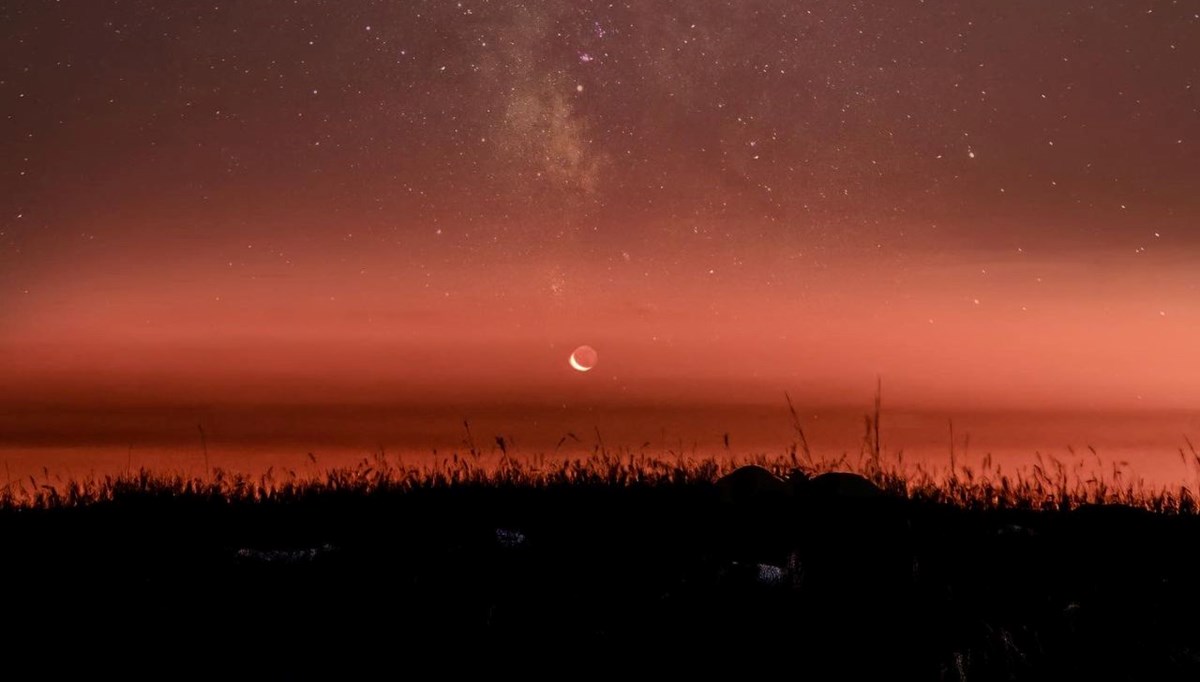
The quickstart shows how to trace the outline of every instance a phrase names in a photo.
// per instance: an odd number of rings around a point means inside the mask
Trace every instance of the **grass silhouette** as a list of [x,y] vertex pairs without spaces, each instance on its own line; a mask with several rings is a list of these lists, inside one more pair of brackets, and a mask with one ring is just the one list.
[[847,458],[806,461],[789,455],[666,459],[631,453],[534,462],[505,456],[498,462],[487,464],[454,455],[434,465],[410,466],[377,456],[362,459],[356,466],[333,468],[314,473],[268,472],[257,477],[217,468],[208,476],[191,476],[142,468],[133,472],[62,482],[34,476],[6,484],[0,492],[0,508],[39,508],[78,507],[132,497],[186,496],[215,501],[258,502],[308,498],[324,494],[400,494],[411,490],[447,487],[504,487],[709,485],[740,466],[758,465],[784,478],[797,469],[812,477],[823,472],[839,471],[859,474],[895,496],[974,509],[1016,509],[1065,510],[1089,504],[1118,504],[1167,513],[1196,513],[1196,500],[1190,488],[1149,487],[1142,479],[1128,473],[1127,465],[1114,464],[1109,472],[1092,470],[1085,474],[1056,457],[1038,457],[1038,463],[1007,474],[985,457],[978,468],[962,464],[941,471],[924,465]]
[[[408,465],[379,452],[362,458],[357,465],[304,471],[270,469],[257,477],[215,467],[204,477],[143,468],[118,474],[62,481],[45,468],[42,476],[10,481],[0,489],[0,509],[78,507],[132,497],[184,496],[215,501],[258,502],[309,498],[324,494],[400,494],[413,490],[447,487],[505,487],[709,485],[740,466],[757,465],[785,478],[797,470],[809,476],[835,471],[858,474],[896,497],[973,509],[1014,509],[1067,510],[1084,505],[1117,504],[1166,513],[1188,514],[1197,512],[1196,495],[1189,486],[1151,486],[1131,471],[1129,462],[1112,462],[1106,470],[1096,455],[1071,462],[1038,453],[1034,464],[1005,470],[986,455],[974,466],[959,462],[952,454],[948,468],[906,461],[902,450],[890,458],[883,454],[876,431],[879,422],[867,419],[863,448],[854,457],[814,458],[797,423],[799,441],[781,455],[699,457],[682,455],[659,457],[631,450],[611,450],[598,444],[588,456],[521,458],[503,450],[497,459],[472,447],[466,456],[455,453],[432,464]],[[1188,440],[1189,451],[1180,450],[1181,459],[1200,475],[1200,456]]]
[[[21,628],[4,642],[12,649],[46,640],[62,647],[128,647],[165,652],[174,660],[235,665],[247,676],[263,664],[268,678],[304,678],[323,664],[343,674],[357,664],[435,660],[446,671],[477,661],[528,668],[555,657],[630,671],[650,660],[674,669],[748,652],[774,652],[812,679],[1196,679],[1200,674],[1200,622],[1188,616],[1200,608],[1200,560],[1191,549],[1200,538],[1200,517],[1190,488],[1151,488],[1119,462],[1102,470],[1094,453],[1073,462],[1039,456],[1029,468],[1003,469],[986,456],[975,466],[954,459],[943,469],[909,462],[882,446],[877,409],[865,419],[860,452],[829,458],[814,457],[793,409],[796,443],[777,456],[657,457],[596,442],[586,457],[518,456],[500,439],[495,452],[483,453],[470,436],[467,451],[417,466],[379,450],[352,466],[322,469],[314,455],[307,471],[271,470],[255,476],[216,468],[198,476],[147,470],[63,482],[49,475],[10,482],[0,492],[0,550],[6,578],[5,605]],[[720,492],[720,478],[749,463],[789,480],[789,492],[732,502]],[[805,482],[832,471],[855,473],[883,489],[878,497],[841,499]],[[1190,445],[1179,456],[1200,471],[1200,457]],[[120,629],[102,627],[110,617],[127,624]]]

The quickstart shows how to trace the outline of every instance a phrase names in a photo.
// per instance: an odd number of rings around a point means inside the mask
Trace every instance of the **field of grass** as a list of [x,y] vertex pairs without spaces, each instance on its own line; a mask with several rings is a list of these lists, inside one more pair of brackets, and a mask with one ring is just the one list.
[[[0,561],[5,568],[6,606],[21,622],[5,641],[11,648],[36,644],[75,650],[149,648],[171,659],[254,666],[267,678],[307,677],[317,669],[385,665],[402,673],[412,657],[450,650],[439,666],[501,665],[527,669],[563,657],[602,667],[632,665],[640,656],[675,667],[727,657],[743,667],[766,652],[814,678],[886,674],[907,679],[1196,679],[1200,672],[1200,629],[1193,615],[1200,606],[1200,562],[1191,552],[1200,536],[1200,518],[1190,489],[1151,490],[1117,470],[1079,476],[1080,467],[1050,460],[1025,472],[1003,472],[986,462],[934,472],[882,454],[869,428],[860,455],[819,462],[806,453],[803,441],[779,458],[661,460],[597,448],[591,457],[565,461],[453,455],[435,465],[410,468],[380,452],[352,467],[307,475],[272,471],[254,478],[219,470],[198,478],[140,470],[120,476],[52,485],[46,480],[10,481],[0,496]],[[771,490],[734,495],[720,479],[741,464],[755,464],[780,476]],[[855,472],[882,492],[860,498],[805,483],[833,470]]]
[[364,457],[357,465],[304,472],[270,470],[259,477],[215,468],[206,476],[191,476],[143,468],[126,474],[62,481],[32,476],[24,480],[10,480],[0,490],[0,509],[78,507],[144,497],[185,497],[233,503],[286,501],[328,494],[386,495],[446,487],[505,487],[709,485],[741,466],[756,465],[784,478],[799,470],[810,476],[832,471],[849,472],[863,477],[895,497],[975,509],[1067,510],[1085,505],[1116,504],[1165,513],[1188,514],[1197,512],[1196,495],[1189,486],[1152,487],[1117,464],[1106,471],[1099,464],[1082,474],[1086,459],[1069,464],[1055,457],[1038,458],[1038,464],[1009,473],[993,466],[987,457],[977,467],[958,463],[942,469],[869,458],[805,459],[794,455],[663,459],[645,455],[604,453],[584,458],[529,459],[460,457],[457,453],[433,465],[409,466],[379,454]]
[[639,451],[606,448],[598,438],[589,455],[581,457],[509,456],[502,437],[487,456],[474,443],[431,464],[407,465],[401,457],[390,457],[383,451],[363,457],[355,467],[320,468],[316,457],[309,454],[314,466],[304,471],[270,469],[258,477],[205,465],[206,475],[196,476],[143,468],[119,474],[65,481],[45,468],[42,476],[7,480],[0,492],[0,509],[76,507],[140,496],[181,496],[240,503],[281,501],[331,493],[374,495],[450,486],[527,487],[606,485],[610,486],[709,485],[740,466],[756,465],[785,478],[796,470],[812,476],[831,471],[849,472],[865,478],[895,497],[975,509],[1016,509],[1067,510],[1084,505],[1115,504],[1166,513],[1188,514],[1197,512],[1196,494],[1200,489],[1200,454],[1189,439],[1179,453],[1182,464],[1196,472],[1192,485],[1151,486],[1131,472],[1128,462],[1103,462],[1094,450],[1069,462],[1053,456],[1037,455],[1035,464],[1006,471],[987,455],[974,464],[959,461],[951,445],[946,466],[939,468],[905,461],[904,453],[885,454],[879,434],[879,409],[866,416],[861,448],[852,456],[813,457],[794,409],[792,413],[797,439],[783,455],[701,457],[677,455],[654,457]]
[[[202,477],[151,471],[64,482],[46,475],[8,482],[0,492],[0,553],[8,624],[0,641],[10,668],[37,646],[82,661],[119,659],[123,676],[160,676],[164,659],[189,672],[291,679],[373,670],[401,676],[427,670],[549,668],[561,675],[626,674],[636,666],[664,666],[673,673],[731,663],[744,675],[754,669],[789,671],[806,679],[1200,679],[1200,554],[1200,516],[1190,487],[1150,488],[1118,465],[1040,458],[1028,469],[1005,471],[985,457],[977,466],[960,463],[952,451],[943,470],[910,464],[880,444],[877,404],[855,456],[813,458],[797,418],[795,444],[779,457],[654,458],[597,444],[587,458],[510,457],[502,438],[487,456],[469,442],[464,452],[418,468],[380,451],[347,468],[274,471],[256,477],[210,468]],[[1195,449],[1179,455],[1200,471]]]

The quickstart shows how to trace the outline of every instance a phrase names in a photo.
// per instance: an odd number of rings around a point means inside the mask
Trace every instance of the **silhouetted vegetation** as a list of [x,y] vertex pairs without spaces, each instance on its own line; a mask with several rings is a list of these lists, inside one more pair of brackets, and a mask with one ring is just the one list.
[[[1191,550],[1200,537],[1200,517],[1190,488],[1156,489],[1129,475],[1122,462],[1103,470],[1098,459],[1068,463],[1040,456],[1028,469],[1004,471],[987,457],[975,468],[956,461],[941,471],[882,452],[878,418],[867,417],[861,452],[832,459],[814,459],[793,409],[796,444],[779,457],[657,458],[606,448],[599,436],[589,458],[515,457],[498,437],[498,454],[483,455],[467,428],[467,453],[417,467],[379,452],[351,467],[320,470],[315,455],[307,472],[269,470],[258,477],[216,469],[198,477],[144,470],[65,484],[46,476],[8,482],[0,495],[0,564],[5,568],[5,605],[20,627],[3,642],[14,652],[40,642],[57,648],[148,651],[180,661],[274,678],[344,675],[349,667],[409,671],[477,667],[528,669],[566,660],[559,674],[622,673],[651,661],[678,673],[723,662],[816,679],[1200,679],[1200,624],[1190,616],[1200,605],[1200,556]],[[160,675],[150,658],[136,657],[120,667],[126,675]],[[1200,471],[1200,456],[1193,449],[1179,454]]]
[[[678,667],[738,652],[774,652],[811,677],[885,674],[913,679],[1159,679],[1200,675],[1200,625],[1179,616],[1200,607],[1200,562],[1190,550],[1200,535],[1200,522],[1190,490],[1151,490],[1114,469],[1105,477],[1050,459],[1026,472],[1004,473],[990,463],[938,472],[876,454],[873,442],[859,457],[817,462],[799,446],[780,458],[665,460],[598,449],[591,458],[556,461],[470,455],[415,468],[379,454],[350,467],[309,474],[270,471],[256,478],[219,470],[203,478],[140,472],[56,485],[37,479],[9,483],[0,500],[0,530],[10,613],[21,613],[24,624],[9,646],[28,638],[64,646],[138,646],[204,661],[258,662],[271,678],[308,676],[320,662],[341,669],[383,657],[403,669],[405,656],[426,656],[439,647],[466,653],[439,660],[448,668],[479,660],[527,667],[560,655],[610,666],[649,657]],[[721,479],[744,463],[761,467]]]
[[[1036,464],[1006,472],[986,455],[978,467],[955,462],[944,470],[905,462],[902,452],[890,462],[869,451],[856,457],[816,460],[811,455],[801,456],[794,450],[783,456],[659,458],[643,454],[602,452],[598,449],[588,457],[562,459],[467,456],[452,455],[434,464],[412,465],[377,454],[362,459],[357,465],[303,472],[269,470],[258,477],[214,468],[208,476],[190,476],[141,468],[137,472],[61,482],[47,475],[9,482],[0,491],[0,508],[43,508],[76,507],[140,497],[186,497],[232,503],[284,501],[329,494],[392,494],[447,487],[512,487],[708,485],[742,465],[757,465],[784,477],[797,470],[813,475],[828,471],[844,471],[860,475],[894,496],[973,509],[1067,509],[1094,504],[1118,504],[1166,513],[1193,513],[1197,511],[1195,495],[1189,487],[1152,487],[1130,472],[1127,461],[1104,466],[1096,456],[1089,470],[1085,458],[1069,464],[1055,457],[1036,455]],[[1193,452],[1189,458],[1200,471],[1200,456]]]

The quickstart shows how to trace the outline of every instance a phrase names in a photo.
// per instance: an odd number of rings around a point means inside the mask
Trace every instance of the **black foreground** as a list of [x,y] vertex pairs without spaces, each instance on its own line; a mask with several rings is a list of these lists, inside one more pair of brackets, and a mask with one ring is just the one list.
[[640,485],[464,486],[370,493],[329,492],[283,501],[241,502],[186,496],[140,496],[76,508],[0,511],[5,619],[1,648],[8,668],[115,670],[128,677],[335,678],[338,674],[437,677],[465,668],[557,671],[559,677],[621,674],[635,680],[641,665],[668,670],[763,669],[796,679],[1015,679],[1200,680],[1200,518],[1113,507],[1090,507],[1068,511],[986,511],[920,503],[879,495],[847,478],[836,485],[777,489],[692,483]]

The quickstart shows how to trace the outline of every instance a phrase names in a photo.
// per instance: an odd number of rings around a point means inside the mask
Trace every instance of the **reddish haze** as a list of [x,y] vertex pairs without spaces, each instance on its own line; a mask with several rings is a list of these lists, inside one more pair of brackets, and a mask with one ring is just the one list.
[[[16,3],[2,10],[0,170],[5,178],[0,223],[0,448],[191,442],[197,423],[230,443],[459,446],[463,417],[549,448],[568,430],[606,429],[623,439],[717,441],[722,430],[749,434],[734,443],[785,441],[784,390],[807,412],[864,406],[882,375],[888,409],[940,416],[1020,411],[1033,417],[1003,420],[1021,447],[1062,446],[1037,424],[1061,413],[1180,415],[1160,437],[1133,426],[1122,435],[1092,422],[1120,447],[1172,448],[1200,410],[1200,135],[1200,49],[1196,15],[1175,4],[988,2],[657,3],[633,8],[572,3],[377,3],[349,0],[334,7],[266,1],[228,7],[204,3],[144,3],[145,11],[90,2]],[[597,348],[601,364],[586,374],[570,371],[567,355],[581,343]]]
[[[1126,265],[1120,258],[1095,255],[1090,263],[1037,263],[1019,255],[969,261],[907,261],[902,272],[878,256],[874,267],[829,266],[766,287],[755,285],[764,269],[778,264],[746,262],[731,274],[687,276],[642,272],[631,262],[619,272],[582,263],[560,267],[558,276],[573,283],[571,293],[546,293],[541,274],[515,265],[497,265],[475,284],[470,270],[446,267],[442,275],[461,280],[449,297],[398,276],[325,273],[267,276],[238,283],[184,271],[150,281],[135,274],[95,273],[74,288],[52,283],[17,307],[21,323],[6,331],[0,365],[4,400],[107,402],[394,402],[483,401],[636,403],[685,397],[690,403],[777,402],[785,389],[819,404],[863,403],[879,373],[896,404],[922,407],[1187,408],[1200,403],[1194,330],[1200,327],[1200,298],[1183,297],[1195,279],[1188,265],[1158,258],[1152,272]],[[604,363],[585,377],[569,370],[566,357],[582,341],[603,350]],[[958,289],[966,270],[987,271],[987,279],[973,287],[968,301]],[[332,296],[318,295],[323,280]]]

